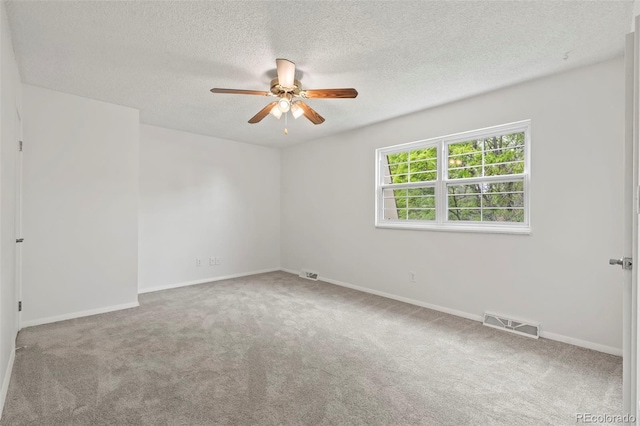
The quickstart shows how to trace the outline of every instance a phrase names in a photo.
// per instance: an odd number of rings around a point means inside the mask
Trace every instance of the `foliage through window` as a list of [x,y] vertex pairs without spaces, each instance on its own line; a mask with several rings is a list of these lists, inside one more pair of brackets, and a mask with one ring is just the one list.
[[376,225],[385,227],[487,230],[513,232],[529,232],[528,196],[529,176],[528,154],[530,147],[529,120],[501,126],[384,148],[377,149],[377,190]]

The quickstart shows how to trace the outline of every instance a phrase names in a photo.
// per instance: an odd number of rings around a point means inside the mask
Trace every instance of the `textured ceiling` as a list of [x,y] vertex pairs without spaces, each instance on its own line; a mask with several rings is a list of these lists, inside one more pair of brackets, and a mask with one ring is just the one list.
[[[14,45],[23,82],[139,109],[144,123],[267,146],[284,146],[334,134],[559,71],[604,60],[623,53],[624,35],[630,28],[633,5],[631,1],[503,1],[495,2],[421,1],[417,2],[229,1],[190,2],[96,1],[11,1],[6,4]],[[272,98],[244,95],[213,95],[208,90],[213,87],[268,90],[270,80],[275,77],[275,58],[287,58],[297,64],[297,77],[306,89],[353,87],[360,93],[357,99],[311,99],[307,103],[327,119],[325,123],[316,127],[303,117],[295,121],[289,117],[289,135],[283,135],[284,120],[268,116],[259,125],[246,122]]]

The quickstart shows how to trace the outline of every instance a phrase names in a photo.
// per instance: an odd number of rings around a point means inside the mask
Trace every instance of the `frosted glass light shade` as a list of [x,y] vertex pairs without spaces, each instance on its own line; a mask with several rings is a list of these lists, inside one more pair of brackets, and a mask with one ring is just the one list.
[[295,119],[299,118],[303,113],[303,111],[301,107],[296,103],[298,102],[294,102],[291,106],[291,110],[292,114]]
[[282,116],[282,112],[278,107],[278,105],[276,105],[270,110],[270,114],[271,114],[278,119]]
[[277,106],[280,111],[284,113],[288,112],[290,108],[290,103],[288,99],[284,98],[283,98],[279,100]]

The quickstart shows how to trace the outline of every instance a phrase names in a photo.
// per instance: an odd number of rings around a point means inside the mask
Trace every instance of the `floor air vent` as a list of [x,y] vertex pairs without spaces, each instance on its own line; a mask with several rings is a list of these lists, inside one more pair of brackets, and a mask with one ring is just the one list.
[[315,281],[317,281],[319,273],[306,270],[301,270],[299,274],[300,277]]
[[526,336],[538,339],[539,335],[539,325],[528,323],[507,318],[497,315],[489,313],[485,313],[484,316],[483,324],[487,326]]

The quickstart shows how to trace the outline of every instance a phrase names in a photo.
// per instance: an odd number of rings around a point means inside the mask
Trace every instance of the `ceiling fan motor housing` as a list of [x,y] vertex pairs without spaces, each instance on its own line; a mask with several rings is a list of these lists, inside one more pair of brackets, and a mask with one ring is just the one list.
[[280,85],[277,78],[273,79],[272,78],[270,90],[274,96],[282,97],[286,94],[290,94],[293,96],[300,96],[301,88],[301,84],[299,80],[294,80],[294,86],[289,88],[290,87],[284,87]]

